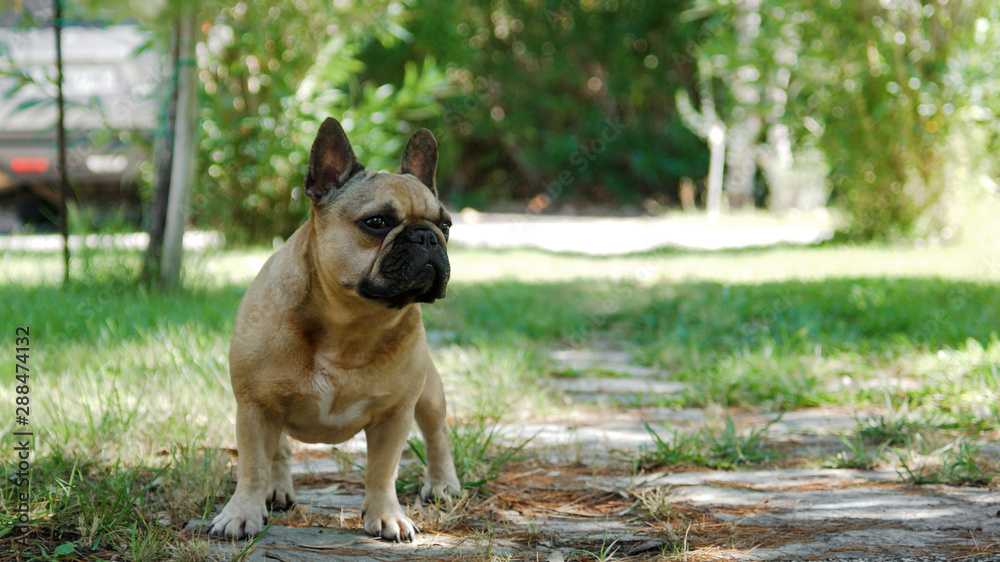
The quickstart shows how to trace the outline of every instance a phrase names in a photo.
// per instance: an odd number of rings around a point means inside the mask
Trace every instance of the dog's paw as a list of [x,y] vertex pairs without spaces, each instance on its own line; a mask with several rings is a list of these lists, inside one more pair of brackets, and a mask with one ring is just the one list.
[[256,536],[263,530],[267,517],[267,512],[264,504],[253,505],[257,502],[241,502],[233,498],[227,504],[219,515],[215,517],[209,530],[209,534],[235,540]]
[[410,518],[406,516],[398,506],[393,509],[386,510],[381,513],[366,509],[362,512],[365,530],[370,535],[394,542],[412,542],[419,530]]
[[267,493],[266,500],[267,509],[282,511],[288,510],[295,505],[296,497],[293,489],[290,485],[280,484],[270,486]]
[[431,504],[438,502],[448,502],[457,497],[461,494],[461,486],[457,478],[453,475],[446,480],[434,481],[427,481],[422,488],[420,493],[420,497],[424,505]]

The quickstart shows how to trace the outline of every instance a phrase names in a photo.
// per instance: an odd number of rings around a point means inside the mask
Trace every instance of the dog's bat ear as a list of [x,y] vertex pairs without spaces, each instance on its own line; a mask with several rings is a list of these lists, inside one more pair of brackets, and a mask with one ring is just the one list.
[[438,156],[437,143],[434,136],[429,130],[421,128],[411,136],[403,152],[400,173],[413,175],[429,188],[436,198],[438,194],[435,184],[435,178]]
[[364,170],[364,166],[357,160],[346,134],[338,121],[333,118],[327,118],[320,127],[311,149],[305,184],[305,192],[315,202],[319,202],[333,191],[342,187],[357,173]]

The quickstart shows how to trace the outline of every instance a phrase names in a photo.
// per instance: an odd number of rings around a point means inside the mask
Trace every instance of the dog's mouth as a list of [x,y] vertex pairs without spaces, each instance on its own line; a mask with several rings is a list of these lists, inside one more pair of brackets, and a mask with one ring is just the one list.
[[384,302],[391,308],[400,308],[413,303],[431,303],[445,297],[448,280],[450,276],[450,265],[446,255],[443,251],[431,253],[415,251],[405,248],[401,251],[397,251],[385,258],[378,274],[363,280],[359,287],[359,292],[363,297]]

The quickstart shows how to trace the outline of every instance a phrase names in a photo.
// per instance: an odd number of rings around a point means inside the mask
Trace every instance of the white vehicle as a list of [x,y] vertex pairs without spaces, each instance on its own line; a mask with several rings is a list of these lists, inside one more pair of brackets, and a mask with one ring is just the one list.
[[[67,169],[75,199],[81,204],[103,210],[121,209],[130,220],[141,221],[140,199],[135,181],[139,162],[148,157],[148,147],[161,110],[160,97],[155,95],[163,81],[159,57],[152,49],[141,50],[150,37],[135,25],[114,25],[63,17],[62,45],[67,153]],[[0,204],[15,208],[19,222],[34,222],[39,230],[52,226],[58,201],[58,179],[55,38],[49,0],[22,2],[22,12],[12,12],[0,17]],[[45,27],[29,27],[22,23],[26,13]]]

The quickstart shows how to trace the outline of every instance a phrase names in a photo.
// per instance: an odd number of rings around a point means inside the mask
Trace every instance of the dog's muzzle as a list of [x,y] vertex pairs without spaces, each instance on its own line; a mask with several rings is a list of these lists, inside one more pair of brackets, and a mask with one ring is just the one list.
[[413,302],[430,303],[445,296],[447,283],[450,276],[450,264],[446,252],[437,235],[431,228],[421,225],[407,226],[398,236],[388,254],[383,257],[379,270],[371,277],[364,280],[360,287],[360,294],[367,298],[387,301],[391,307],[399,308]]

